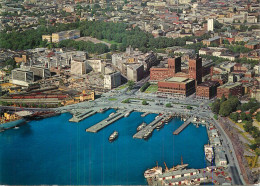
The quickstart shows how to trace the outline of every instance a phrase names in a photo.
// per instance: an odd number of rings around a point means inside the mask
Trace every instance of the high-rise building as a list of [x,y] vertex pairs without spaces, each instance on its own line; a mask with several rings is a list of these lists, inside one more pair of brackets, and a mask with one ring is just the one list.
[[121,85],[121,73],[119,72],[112,72],[112,73],[104,75],[104,88],[110,89],[115,88]]
[[212,19],[208,19],[207,24],[207,30],[210,31],[214,31],[214,20]]

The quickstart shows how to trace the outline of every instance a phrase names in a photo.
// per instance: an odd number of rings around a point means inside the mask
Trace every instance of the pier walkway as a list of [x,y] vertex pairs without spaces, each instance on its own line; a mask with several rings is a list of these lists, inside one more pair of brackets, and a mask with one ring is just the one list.
[[174,135],[177,135],[190,124],[193,120],[193,118],[190,118],[184,122],[180,127],[173,132]]
[[149,114],[151,113],[148,112],[146,112],[142,114],[141,117],[144,117],[148,115]]
[[145,128],[136,133],[133,137],[134,138],[143,139],[145,134],[148,130],[154,130],[159,122],[165,119],[165,116],[163,115],[159,117],[146,126]]
[[126,111],[124,110],[119,112],[118,112],[111,116],[92,126],[87,129],[86,128],[86,132],[91,132],[95,133],[111,124],[120,119],[126,114]]
[[97,113],[97,110],[89,110],[85,112],[80,114],[77,113],[73,115],[73,117],[68,121],[73,122],[79,122],[85,119],[86,118],[91,116]]

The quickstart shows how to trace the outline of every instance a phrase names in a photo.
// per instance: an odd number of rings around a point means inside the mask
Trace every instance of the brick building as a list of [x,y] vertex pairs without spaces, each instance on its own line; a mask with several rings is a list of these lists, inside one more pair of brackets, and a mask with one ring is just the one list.
[[195,80],[196,80],[196,84],[198,84],[202,82],[202,75],[203,71],[202,62],[202,58],[199,57],[195,59],[190,59],[189,62],[189,66],[188,73],[186,73],[182,72],[181,65],[181,58],[179,57],[175,58],[172,58],[168,59],[168,68],[151,68],[150,71],[150,80],[158,81],[173,77],[191,78]]
[[168,68],[151,68],[150,71],[150,79],[153,80],[163,80],[170,77],[173,77],[177,74],[175,73],[181,72],[181,57],[176,57],[178,58],[169,58],[168,61]]
[[159,80],[158,85],[158,92],[171,93],[176,95],[185,97],[190,95],[194,93],[195,91],[195,81],[196,80],[187,78],[181,77],[172,77],[160,82]]
[[205,82],[204,82],[197,86],[196,91],[196,97],[204,99],[210,99],[216,96],[217,94],[217,87],[220,86],[219,82],[217,81],[207,81]]
[[243,95],[243,91],[242,84],[238,82],[234,83],[227,83],[218,87],[217,90],[217,97],[219,98],[223,97],[221,96],[223,95],[227,98],[229,94],[230,94],[234,96],[241,96]]

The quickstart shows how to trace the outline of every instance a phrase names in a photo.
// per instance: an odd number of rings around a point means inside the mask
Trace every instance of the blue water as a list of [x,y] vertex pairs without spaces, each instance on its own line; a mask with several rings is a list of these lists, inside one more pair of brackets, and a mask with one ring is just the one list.
[[[184,163],[188,163],[190,168],[202,168],[207,166],[204,157],[203,145],[207,143],[208,139],[205,126],[197,128],[193,125],[190,125],[176,137],[171,133],[183,123],[180,119],[175,119],[159,131],[155,130],[152,136],[148,141],[132,138],[136,131],[137,126],[143,122],[150,123],[156,116],[156,114],[149,114],[145,118],[141,117],[142,113],[136,112],[131,113],[129,117],[121,119],[97,133],[86,133],[85,129],[106,118],[114,110],[110,109],[103,114],[99,113],[88,118],[79,123],[72,123],[68,121],[72,116],[68,113],[58,116],[37,121],[32,121],[16,130],[12,129],[0,133],[0,184],[20,184],[24,185],[37,184],[54,184],[67,185],[71,184],[92,185],[118,185],[147,184],[143,176],[143,172],[148,168],[154,167],[157,161],[162,166],[165,161],[168,167],[179,164],[183,155]],[[107,137],[115,130],[119,131],[119,136],[117,140],[110,144]]]

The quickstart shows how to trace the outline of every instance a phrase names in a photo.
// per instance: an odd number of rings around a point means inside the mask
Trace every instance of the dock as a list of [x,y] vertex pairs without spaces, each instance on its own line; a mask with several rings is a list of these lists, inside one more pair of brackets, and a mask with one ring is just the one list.
[[141,117],[144,117],[148,115],[149,114],[151,113],[148,112],[146,112],[142,114]]
[[165,116],[163,115],[159,117],[146,126],[145,128],[136,133],[133,137],[134,138],[143,139],[145,134],[148,130],[154,130],[159,122],[164,120],[165,118]]
[[86,129],[86,132],[91,132],[95,133],[108,126],[109,125],[122,118],[127,113],[124,111],[120,111],[122,112],[118,112],[111,116],[92,126]]
[[182,129],[183,130],[192,122],[192,118],[190,118],[184,122],[180,127],[173,132],[174,135],[178,135],[181,131],[182,133]]
[[73,122],[79,122],[85,119],[86,118],[91,116],[97,113],[97,111],[95,110],[87,110],[89,111],[80,114],[78,113],[74,114],[73,117],[68,121]]

